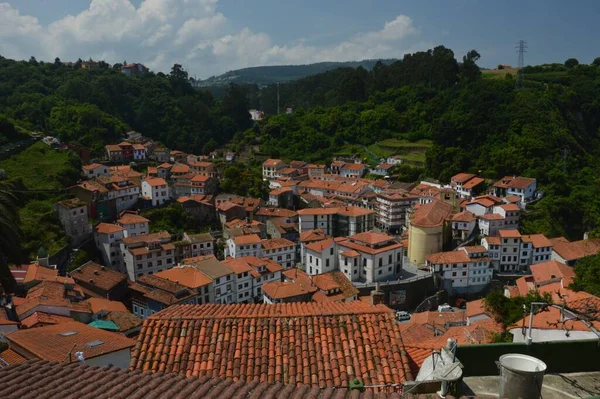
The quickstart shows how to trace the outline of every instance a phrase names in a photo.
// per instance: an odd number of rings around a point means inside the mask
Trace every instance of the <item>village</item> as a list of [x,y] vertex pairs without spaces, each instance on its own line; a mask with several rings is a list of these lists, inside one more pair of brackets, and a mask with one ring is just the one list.
[[[502,289],[507,298],[526,297],[530,292],[547,293],[565,308],[553,308],[542,314],[524,312],[522,320],[508,327],[514,343],[570,342],[598,338],[599,297],[569,289],[577,260],[600,251],[600,240],[584,239],[576,241],[519,232],[521,217],[529,205],[543,197],[532,177],[506,176],[490,181],[469,173],[456,174],[449,182],[404,183],[393,179],[394,166],[403,161],[393,155],[372,169],[355,157],[339,157],[327,165],[267,158],[262,165],[262,176],[269,189],[268,198],[243,197],[219,191],[221,172],[214,162],[217,155],[199,156],[165,148],[133,131],[123,142],[106,146],[106,160],[83,165],[81,182],[68,189],[72,197],[54,205],[59,218],[74,246],[91,240],[101,255],[68,272],[54,264],[42,247],[35,262],[10,269],[24,295],[3,297],[0,315],[0,334],[7,347],[0,355],[2,365],[21,364],[31,359],[73,362],[84,357],[89,364],[157,371],[169,370],[195,374],[218,367],[217,359],[175,366],[170,354],[166,365],[149,360],[171,349],[147,346],[170,317],[210,320],[220,314],[241,319],[255,313],[269,317],[291,317],[296,312],[341,318],[347,313],[380,320],[382,331],[401,333],[405,354],[400,365],[387,373],[379,368],[365,383],[425,380],[435,352],[452,345],[495,343],[504,328],[485,305],[482,297],[492,290]],[[203,233],[151,232],[151,221],[140,214],[142,210],[163,207],[176,202],[207,231]],[[286,379],[269,368],[265,381],[311,381],[301,366],[295,374],[291,366]],[[318,371],[320,384],[347,384],[351,377],[338,371],[330,378]],[[213,348],[198,348],[197,356],[214,356]],[[236,154],[225,152],[223,162],[233,163]],[[189,314],[184,305],[206,305]],[[136,171],[137,163],[148,163],[144,173]],[[55,340],[41,340],[50,333],[61,337]],[[222,310],[212,312],[212,305],[228,305]],[[248,376],[265,375],[247,369]],[[232,377],[245,374],[234,368]],[[527,332],[520,326],[531,325]]]

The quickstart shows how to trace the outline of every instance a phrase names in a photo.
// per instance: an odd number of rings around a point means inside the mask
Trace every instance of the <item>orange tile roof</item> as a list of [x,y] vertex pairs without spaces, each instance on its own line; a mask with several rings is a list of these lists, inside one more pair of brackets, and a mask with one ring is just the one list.
[[96,232],[99,234],[112,234],[116,232],[119,232],[124,230],[122,226],[120,226],[113,224],[105,223],[101,223],[96,226]]
[[[555,330],[553,329],[561,330],[590,331],[589,327],[585,325],[582,321],[574,319],[572,320],[567,320],[563,323],[562,321],[570,317],[566,313],[563,317],[561,310],[553,307],[549,307],[534,314],[532,328],[538,329]],[[520,320],[513,325],[513,328],[521,327],[524,321]],[[529,314],[524,318],[525,326],[529,325],[530,316]]]
[[476,245],[472,246],[466,246],[462,247],[468,254],[483,253],[488,251],[484,246],[480,245]]
[[452,214],[452,207],[450,204],[434,201],[423,205],[416,209],[413,214],[410,223],[415,226],[420,227],[437,227],[442,225]]
[[341,251],[340,255],[351,258],[360,256],[360,253],[355,250],[347,250],[342,252]]
[[360,164],[352,163],[346,163],[340,168],[350,170],[357,171],[366,167],[364,164],[358,163]]
[[498,231],[498,236],[502,238],[520,238],[521,236],[520,232],[518,230],[514,229],[502,229]]
[[495,236],[489,236],[482,238],[485,239],[489,246],[490,245],[500,245],[501,243],[501,241],[499,237]]
[[402,337],[405,345],[417,345],[422,342],[432,338],[435,336],[434,330],[424,324],[405,323],[400,325],[400,329],[402,333]]
[[143,235],[136,236],[130,237],[126,237],[121,240],[124,244],[128,245],[135,244],[146,243],[156,241],[169,240],[172,236],[166,231],[160,231],[160,232]]
[[504,198],[505,200],[510,202],[511,203],[516,203],[521,202],[521,197],[514,195],[509,195]]
[[327,240],[318,241],[305,244],[305,248],[320,253],[334,244],[334,240],[332,239],[325,239]]
[[277,217],[282,217],[293,218],[297,216],[297,212],[283,208],[274,208],[260,207],[255,213],[256,216]]
[[279,165],[285,165],[283,161],[280,159],[267,159],[267,160],[263,162],[263,166],[267,167],[271,167]]
[[519,206],[513,203],[511,203],[507,204],[499,205],[498,207],[503,209],[508,212],[511,212],[520,211],[520,210]]
[[451,181],[456,181],[454,182],[462,183],[466,182],[471,179],[475,177],[475,175],[474,174],[464,173],[459,173],[459,174],[452,176]]
[[93,314],[99,313],[103,311],[121,311],[126,313],[127,309],[123,303],[102,298],[90,298],[82,302],[88,304]]
[[487,313],[485,309],[485,304],[483,299],[478,299],[480,300],[476,300],[467,302],[466,307],[466,313],[467,317],[472,317],[484,314],[488,314]]
[[295,247],[295,243],[287,239],[283,238],[278,238],[280,239],[266,239],[261,241],[263,250],[271,250],[290,247]]
[[486,220],[491,221],[504,220],[505,218],[505,217],[499,214],[495,213],[486,213],[488,214],[481,215],[480,218]]
[[416,313],[412,313],[410,323],[419,324],[426,324],[438,326],[442,326],[447,323],[457,323],[462,322],[466,323],[466,312],[464,311],[443,312],[431,311]]
[[552,245],[551,241],[542,234],[534,234],[530,235],[524,235],[522,236],[522,240],[523,242],[532,243],[533,248],[538,248],[551,247]]
[[34,281],[51,281],[61,283],[69,283],[74,284],[74,280],[70,277],[66,277],[58,276],[58,270],[56,269],[47,268],[38,264],[31,264],[28,268],[25,276],[22,283],[28,283]]
[[[9,319],[5,309],[4,308],[0,308],[0,326],[17,325],[20,323]],[[17,303],[15,300],[19,297],[13,297],[13,302],[16,307],[20,304],[24,303],[26,300],[22,298],[22,302]]]
[[180,164],[176,164],[171,167],[170,173],[176,174],[183,173],[189,173],[190,169],[191,168],[187,165]]
[[530,291],[534,291],[536,289],[534,281],[533,276],[525,276],[518,278],[515,282],[519,296],[526,296]]
[[269,297],[275,300],[286,299],[290,299],[303,296],[314,293],[318,290],[315,286],[300,284],[302,283],[287,281],[270,281],[262,285],[263,292]]
[[[72,321],[72,322],[16,331],[5,335],[10,344],[15,344],[30,352],[39,359],[60,362],[76,362],[77,358],[73,355],[77,352],[83,352],[85,360],[110,353],[130,348],[136,345],[134,341],[120,334],[110,332],[95,328],[82,323]],[[93,346],[85,345],[95,341],[100,341],[103,343]]]
[[434,350],[440,348],[432,348],[434,347],[426,348],[422,347],[422,345],[417,346],[406,346],[406,351],[409,363],[409,367],[411,371],[412,375],[416,376],[425,360],[432,354]]
[[83,165],[82,168],[86,170],[92,170],[97,168],[100,167],[104,166],[104,165],[97,163],[93,163],[88,165]]
[[241,274],[247,272],[252,272],[253,268],[249,265],[247,261],[241,258],[229,258],[221,262],[221,263],[225,265],[230,269],[231,269],[233,273],[237,274]]
[[39,324],[42,325],[57,324],[71,322],[74,320],[69,317],[51,314],[43,312],[35,312],[27,317],[21,320],[21,324],[22,328],[31,328],[35,327]]
[[146,182],[151,186],[155,187],[156,186],[166,186],[167,184],[165,180],[161,178],[149,178],[151,179],[146,179],[145,182]]
[[461,222],[472,222],[476,219],[476,215],[471,212],[467,211],[463,211],[465,212],[460,212],[453,215],[452,217],[452,221]]
[[[184,265],[182,266],[178,266],[156,273],[155,276],[175,282],[192,289],[196,289],[211,284],[213,280],[194,267],[189,265]],[[210,255],[210,257],[214,257],[214,255]]]
[[[132,356],[131,369],[169,373],[174,372],[190,376],[228,377],[237,380],[244,379],[325,387],[346,386],[357,376],[366,385],[401,383],[412,379],[399,328],[390,309],[382,305],[372,306],[360,301],[346,303],[334,302],[322,303],[254,304],[173,306],[145,320]],[[379,388],[369,388],[376,393]]]
[[566,265],[555,260],[551,260],[549,261],[530,266],[530,269],[536,284],[543,284],[543,283],[556,278],[562,278],[564,286],[569,286],[575,276],[575,273],[573,268]]
[[123,214],[122,214],[120,218],[116,221],[119,222],[117,223],[124,224],[148,223],[150,220],[138,214],[128,212]]
[[582,240],[570,242],[563,237],[559,237],[550,240],[553,246],[553,250],[566,261],[573,261],[582,258],[586,256],[595,255],[600,251],[600,239],[594,239]]
[[473,178],[469,180],[465,183],[462,185],[463,189],[467,190],[471,189],[484,182],[485,180],[482,178],[477,177],[473,177]]
[[245,235],[234,237],[232,239],[236,245],[240,245],[257,244],[262,242],[261,238],[256,234],[252,234],[248,235]]
[[466,252],[458,249],[457,251],[451,251],[443,252],[432,254],[427,256],[426,259],[433,264],[444,264],[467,263],[476,261],[478,260],[470,259]]
[[485,198],[479,198],[479,197],[474,199],[466,205],[479,204],[487,208],[491,207],[495,204],[492,200]]
[[347,237],[351,240],[356,241],[370,245],[376,245],[388,242],[389,241],[394,240],[394,237],[386,233],[379,233],[368,231],[370,232],[365,232],[356,234],[349,237]]
[[2,352],[0,352],[0,358],[10,365],[22,364],[27,362],[27,359],[20,355],[18,353],[11,349],[7,349]]

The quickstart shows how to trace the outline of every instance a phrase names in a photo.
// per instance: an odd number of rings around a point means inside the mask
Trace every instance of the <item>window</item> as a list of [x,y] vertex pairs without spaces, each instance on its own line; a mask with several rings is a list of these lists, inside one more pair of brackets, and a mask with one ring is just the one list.
[[153,266],[152,262],[147,262],[147,267],[152,267]]
[[142,269],[143,267],[144,266],[140,263],[139,263],[135,266],[137,266],[137,269]]
[[162,260],[157,260],[157,266],[162,266]]
[[313,258],[311,254],[309,257],[310,263],[314,262],[313,261]]
[[173,263],[172,262],[172,258],[167,258],[166,262],[169,264]]
[[455,277],[456,277],[457,273],[456,272],[452,272],[452,276]]
[[316,258],[316,263],[315,261],[316,266],[319,266],[319,260],[320,259]]
[[382,274],[382,270],[378,270],[378,275],[381,275]]
[[392,258],[393,258],[391,254],[390,253],[388,263],[392,263]]
[[312,266],[310,267],[309,268],[309,274],[313,274],[313,270]]
[[380,258],[378,263],[379,267],[381,267],[383,262],[383,258]]
[[466,276],[467,274],[466,270],[465,272],[464,270],[462,273],[462,276]]
[[330,255],[333,255],[334,251],[334,250],[333,246],[330,250]]

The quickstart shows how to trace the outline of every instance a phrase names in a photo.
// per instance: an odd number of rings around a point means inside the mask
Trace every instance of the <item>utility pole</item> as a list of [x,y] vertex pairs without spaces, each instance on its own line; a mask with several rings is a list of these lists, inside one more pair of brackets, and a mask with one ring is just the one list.
[[522,69],[524,66],[524,55],[527,51],[527,42],[523,40],[521,40],[517,43],[516,50],[517,48],[518,58],[518,66],[519,70],[517,72],[517,78],[516,85],[517,87],[521,87],[523,82],[523,74]]
[[278,116],[280,112],[280,95],[279,86],[279,82],[277,82],[277,112]]

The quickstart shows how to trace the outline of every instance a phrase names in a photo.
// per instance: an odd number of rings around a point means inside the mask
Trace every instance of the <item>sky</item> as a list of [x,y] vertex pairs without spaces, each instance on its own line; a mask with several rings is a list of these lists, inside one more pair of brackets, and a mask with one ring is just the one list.
[[565,60],[574,56],[582,63],[589,63],[600,54],[600,0],[579,0],[575,2],[560,0],[413,0],[305,0],[299,1],[277,0],[0,0],[0,56],[25,60],[34,55],[38,60],[52,61],[58,56],[63,62],[90,58],[110,62],[140,62],[155,71],[168,72],[174,63],[182,64],[194,77],[204,78],[244,67],[266,65],[301,64],[325,61],[343,61],[384,58],[400,58],[405,54],[442,45],[452,49],[459,60],[468,50],[475,49],[481,54],[479,66],[491,68],[501,64],[517,64],[516,42],[525,39],[528,45],[524,63],[531,65]]

